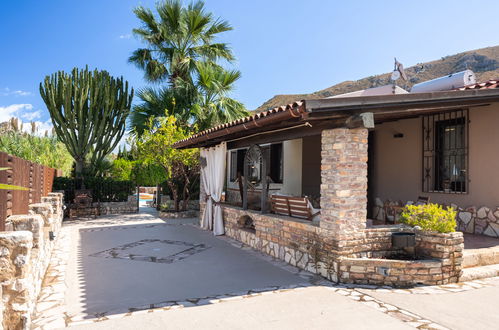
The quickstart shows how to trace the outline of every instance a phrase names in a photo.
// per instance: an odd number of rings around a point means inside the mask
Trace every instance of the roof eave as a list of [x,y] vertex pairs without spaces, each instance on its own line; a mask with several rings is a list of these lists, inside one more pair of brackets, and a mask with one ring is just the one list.
[[479,89],[475,90],[470,90],[448,91],[425,93],[400,94],[376,96],[352,97],[325,99],[306,100],[306,110],[313,116],[314,112],[349,110],[359,110],[363,111],[375,109],[381,109],[396,108],[427,104],[438,104],[462,102],[467,104],[499,101],[499,89]]

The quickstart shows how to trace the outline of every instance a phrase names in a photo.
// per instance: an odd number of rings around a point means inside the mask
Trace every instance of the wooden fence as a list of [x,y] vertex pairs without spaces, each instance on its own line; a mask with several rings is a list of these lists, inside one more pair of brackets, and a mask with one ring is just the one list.
[[29,204],[41,202],[41,196],[47,196],[52,190],[52,185],[57,170],[13,156],[6,153],[0,152],[0,168],[9,168],[8,170],[0,171],[0,183],[19,186],[29,188],[29,191],[13,190],[0,190],[0,231],[5,231],[5,219],[11,215],[28,214],[28,208]]

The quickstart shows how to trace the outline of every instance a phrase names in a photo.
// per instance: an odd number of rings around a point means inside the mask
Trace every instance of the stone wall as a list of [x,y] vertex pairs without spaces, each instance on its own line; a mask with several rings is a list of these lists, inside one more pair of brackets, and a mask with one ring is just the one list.
[[[258,211],[246,210],[231,206],[222,206],[226,235],[262,252],[287,262],[294,266],[319,274],[331,280],[336,281],[335,272],[330,271],[334,266],[332,257],[331,248],[326,242],[323,230],[315,223],[309,221],[271,214],[262,214]],[[246,215],[252,218],[255,227],[254,231],[242,227],[242,220]],[[201,203],[201,214],[206,204]]]
[[[464,208],[454,204],[449,204],[457,210],[456,222],[457,220],[457,230],[467,233],[478,234],[494,237],[499,237],[499,206],[492,208],[484,206],[479,207],[471,206]],[[373,207],[373,218],[380,221],[385,221],[384,205],[395,205],[402,206],[408,203],[412,203],[412,201],[405,202],[401,201],[387,201],[383,202],[380,198],[376,198],[375,204]]]
[[[345,129],[341,128],[322,131],[321,172],[321,220],[319,224],[305,220],[272,214],[262,214],[258,211],[246,210],[226,204],[222,206],[226,235],[244,243],[255,249],[298,267],[317,274],[336,282],[386,284],[398,286],[415,285],[419,283],[430,284],[457,282],[461,272],[463,242],[462,233],[441,234],[416,232],[417,252],[425,256],[428,260],[404,261],[386,259],[397,252],[392,249],[391,236],[394,231],[413,231],[413,229],[402,225],[372,228],[366,228],[367,216],[367,129]],[[254,230],[248,229],[247,220],[253,220]],[[201,214],[206,204],[201,203]]]
[[160,211],[159,213],[159,217],[163,219],[174,219],[191,218],[195,218],[199,217],[199,211],[195,210],[188,210],[184,211],[180,211],[178,212],[172,211]]
[[[340,261],[339,276],[341,282],[382,285],[403,286],[412,286],[418,284],[431,285],[444,284],[458,282],[462,268],[463,237],[461,232],[447,233],[433,233],[417,231],[407,227],[393,228],[369,229],[367,235],[371,237],[371,241],[365,246],[370,250],[366,253],[361,253],[357,258],[347,257],[342,257]],[[417,260],[398,260],[390,259],[391,255],[398,252],[391,249],[391,234],[395,231],[416,232],[416,256],[421,257]]]
[[[246,210],[236,207],[223,205],[223,212],[226,235],[262,252],[300,268],[320,275],[335,282],[403,286],[422,284],[432,285],[457,282],[461,272],[463,242],[462,233],[457,232],[448,234],[416,232],[416,253],[426,259],[412,261],[387,259],[398,251],[392,249],[391,236],[393,232],[415,232],[412,228],[401,225],[364,229],[364,239],[356,241],[356,245],[346,244],[342,254],[333,248],[332,240],[328,235],[328,231],[309,221],[271,214],[262,214],[258,211]],[[242,219],[246,216],[252,217],[255,227],[254,231],[242,228]],[[203,210],[205,204],[200,204]]]
[[7,218],[6,231],[0,233],[0,279],[2,290],[1,298],[3,305],[2,322],[4,329],[29,329],[31,321],[31,317],[50,258],[54,243],[51,238],[56,237],[62,224],[63,214],[63,195],[59,193],[49,193],[49,196],[42,197],[42,203],[30,204],[28,215],[15,215]]
[[135,213],[139,211],[138,210],[137,198],[135,195],[128,196],[128,200],[125,202],[108,202],[92,203],[92,207],[98,207],[100,215],[121,214]]

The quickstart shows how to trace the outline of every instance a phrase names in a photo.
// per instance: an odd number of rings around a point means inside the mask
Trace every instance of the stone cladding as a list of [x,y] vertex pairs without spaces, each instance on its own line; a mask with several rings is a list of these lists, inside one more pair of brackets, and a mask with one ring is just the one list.
[[59,193],[49,193],[49,196],[42,197],[42,203],[30,204],[28,215],[14,215],[7,218],[5,232],[0,232],[0,262],[1,304],[0,308],[2,324],[5,329],[30,329],[31,315],[34,310],[37,298],[41,289],[41,284],[48,266],[54,244],[54,240],[60,229],[63,217],[63,195]]
[[[273,214],[265,214],[228,205],[223,205],[223,213],[226,235],[255,249],[297,267],[322,276],[334,282],[402,286],[412,286],[420,284],[433,285],[457,282],[461,273],[463,242],[462,233],[450,233],[444,234],[423,232],[401,225],[382,227],[366,228],[367,193],[367,129],[360,128],[354,129],[339,128],[322,131],[321,172],[321,219],[319,223]],[[392,260],[393,255],[402,251],[393,251],[391,237],[394,231],[416,232],[416,252],[424,260]],[[248,216],[253,221],[254,231],[245,227]],[[201,197],[200,210],[202,215],[205,205]]]

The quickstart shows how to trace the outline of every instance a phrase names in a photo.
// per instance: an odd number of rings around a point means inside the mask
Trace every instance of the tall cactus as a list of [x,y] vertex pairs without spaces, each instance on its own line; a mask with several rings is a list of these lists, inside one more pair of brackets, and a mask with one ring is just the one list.
[[127,117],[130,111],[133,95],[133,87],[129,91],[128,82],[123,80],[123,77],[117,78],[110,76],[108,72],[95,70],[91,72],[87,67],[81,70],[74,68],[70,74],[61,71],[45,77],[44,81],[40,85],[40,94],[45,103],[50,114],[53,125],[58,137],[65,145],[75,161],[75,173],[77,178],[81,178],[85,160],[88,154],[92,150],[92,156],[91,163],[99,162],[115,148],[124,134]]

